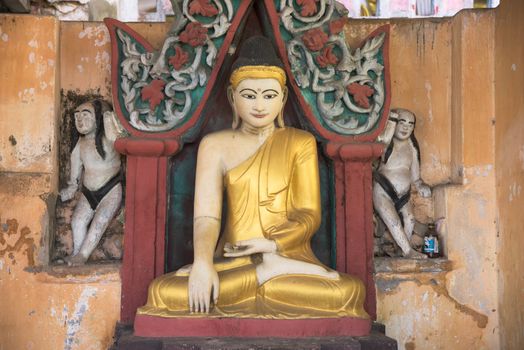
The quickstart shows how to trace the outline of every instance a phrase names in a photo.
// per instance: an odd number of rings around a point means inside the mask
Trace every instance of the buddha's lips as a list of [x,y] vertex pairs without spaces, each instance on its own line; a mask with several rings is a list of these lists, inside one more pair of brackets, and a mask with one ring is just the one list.
[[256,117],[254,118],[258,118],[260,119],[265,117],[269,114],[252,114],[252,116]]

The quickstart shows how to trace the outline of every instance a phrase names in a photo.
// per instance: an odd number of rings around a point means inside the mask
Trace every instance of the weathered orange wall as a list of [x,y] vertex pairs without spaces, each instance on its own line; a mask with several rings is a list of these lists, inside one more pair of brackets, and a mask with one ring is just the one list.
[[120,280],[117,267],[93,268],[74,270],[40,269],[48,264],[49,254],[49,239],[53,229],[54,206],[57,190],[57,137],[59,106],[60,49],[59,22],[53,17],[44,17],[0,15],[0,75],[1,79],[0,90],[0,349],[105,349],[111,344],[113,332],[118,316],[120,300]]
[[524,41],[524,2],[517,0],[503,0],[496,13],[495,42],[495,66],[496,142],[495,147],[497,176],[496,181],[498,213],[498,234],[500,238],[500,253],[498,261],[500,270],[499,285],[501,298],[499,306],[501,321],[501,349],[524,349],[524,255],[522,251],[524,244],[524,221],[522,217],[524,206],[524,196],[522,192],[524,185]]
[[[523,286],[522,275],[509,275],[515,261],[523,265],[517,251],[523,240],[517,217],[522,204],[520,189],[524,160],[522,142],[524,97],[507,91],[523,91],[524,78],[520,70],[524,66],[522,50],[510,46],[516,36],[510,28],[522,29],[522,24],[500,25],[494,11],[467,11],[452,19],[438,20],[352,21],[345,31],[352,47],[383,23],[391,23],[390,59],[393,97],[391,106],[412,109],[418,116],[416,133],[422,149],[422,177],[434,187],[434,206],[426,203],[424,214],[428,219],[446,216],[445,241],[447,254],[452,262],[451,270],[421,273],[416,266],[408,272],[381,272],[376,275],[380,321],[386,323],[388,335],[398,339],[400,349],[448,349],[477,348],[496,349],[522,343],[522,312],[505,310],[512,307]],[[59,109],[60,89],[81,94],[96,92],[110,99],[110,51],[107,31],[102,23],[59,23],[51,18],[0,16],[0,77],[10,83],[0,85],[0,250],[11,249],[0,256],[0,348],[11,349],[105,348],[110,343],[116,321],[119,317],[120,285],[117,266],[76,269],[51,269],[41,272],[26,268],[46,264],[57,185],[56,132],[61,115]],[[132,24],[134,28],[158,48],[168,30],[169,24]],[[508,5],[501,13],[516,19],[519,10]],[[513,90],[498,86],[495,94],[495,79],[499,84],[513,86]],[[497,214],[501,239],[497,238]]]
[[[499,345],[498,299],[496,258],[497,254],[494,153],[495,134],[493,121],[494,115],[494,11],[466,11],[451,19],[433,20],[391,20],[391,45],[392,107],[403,107],[413,110],[417,115],[416,135],[421,145],[422,161],[422,178],[433,186],[433,205],[428,205],[425,214],[430,219],[445,217],[444,243],[446,256],[452,261],[452,269],[421,273],[418,265],[400,272],[379,271],[376,275],[378,311],[378,320],[386,324],[386,333],[399,341],[399,349],[443,349],[482,348],[497,349]],[[359,36],[364,35],[375,22],[359,22],[365,29]],[[478,283],[483,288],[470,288]]]

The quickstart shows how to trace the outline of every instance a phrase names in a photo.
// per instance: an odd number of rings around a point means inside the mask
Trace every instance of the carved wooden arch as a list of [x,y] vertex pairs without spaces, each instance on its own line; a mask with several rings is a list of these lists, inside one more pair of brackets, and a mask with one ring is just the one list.
[[[232,1],[234,11],[213,63],[208,71],[207,82],[200,92],[201,98],[199,102],[181,123],[168,130],[140,130],[137,125],[158,113],[158,104],[153,107],[150,100],[148,116],[132,125],[122,95],[123,85],[123,34],[143,51],[132,57],[135,63],[153,60],[151,45],[128,26],[113,19],[105,20],[110,33],[112,45],[112,80],[114,109],[129,136],[118,139],[115,145],[118,151],[128,156],[127,164],[126,213],[124,255],[121,273],[122,287],[121,322],[132,324],[137,307],[145,304],[148,286],[154,278],[164,273],[167,197],[168,159],[179,151],[184,143],[194,138],[203,122],[200,115],[212,91],[224,61],[241,25],[255,1],[250,0]],[[290,84],[298,99],[299,107],[307,119],[311,129],[324,144],[326,154],[334,160],[336,196],[335,201],[337,270],[359,276],[367,287],[366,310],[375,318],[375,294],[373,278],[373,235],[371,189],[371,161],[382,153],[382,146],[374,141],[385,126],[389,107],[388,27],[381,27],[369,36],[366,43],[382,34],[381,56],[384,67],[384,99],[377,122],[365,132],[357,135],[345,135],[326,127],[318,114],[304,96],[303,92],[295,79],[290,79]],[[288,59],[286,43],[282,35],[282,18],[274,4],[280,1],[266,0],[257,4],[264,10],[272,37],[285,64],[288,76],[295,77]],[[138,91],[143,94],[145,87],[150,85],[157,94],[157,101],[167,93],[162,83],[153,83],[160,78],[148,76],[146,81],[138,82]],[[179,40],[181,35],[192,21],[174,30]],[[172,48],[176,52],[170,57],[177,57],[181,52]],[[170,55],[167,50],[163,56]],[[192,4],[186,0],[184,4]]]

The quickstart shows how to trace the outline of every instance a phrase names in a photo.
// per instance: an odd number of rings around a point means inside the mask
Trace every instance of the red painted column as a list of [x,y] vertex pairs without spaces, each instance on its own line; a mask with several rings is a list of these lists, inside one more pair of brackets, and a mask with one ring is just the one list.
[[164,273],[164,258],[167,204],[168,157],[175,154],[180,148],[177,140],[141,139],[130,137],[118,139],[115,144],[117,151],[127,156],[124,240],[124,251],[121,272],[122,283],[121,300],[121,322],[129,325],[133,322],[137,308],[146,303],[148,286],[154,278]]
[[366,287],[366,295],[365,308],[372,318],[376,319],[376,296],[373,275],[374,270],[373,263],[373,220],[372,191],[372,169],[371,164],[374,159],[380,156],[383,150],[383,145],[378,143],[348,144],[328,143],[326,147],[326,152],[330,158],[334,160],[336,196],[335,201],[336,209],[337,270],[359,277],[364,283]]

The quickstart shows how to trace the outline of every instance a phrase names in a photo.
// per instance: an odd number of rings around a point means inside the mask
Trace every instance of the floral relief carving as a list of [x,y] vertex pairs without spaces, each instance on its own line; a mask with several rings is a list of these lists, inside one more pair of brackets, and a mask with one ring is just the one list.
[[175,54],[174,56],[170,56],[168,62],[172,65],[175,70],[180,70],[189,60],[189,54],[185,51],[179,46],[175,46]]
[[206,17],[211,17],[217,15],[219,12],[217,8],[217,7],[212,4],[211,4],[210,0],[194,0],[190,3],[189,8],[189,12],[192,16],[193,15],[199,14]]
[[327,46],[322,49],[322,50],[320,54],[315,58],[317,62],[320,67],[325,68],[328,66],[333,65],[331,66],[336,65],[339,61],[338,57],[333,53],[333,47],[331,46]]
[[308,31],[302,36],[302,40],[307,48],[312,51],[320,51],[328,40],[328,36],[323,30],[319,28],[315,28]]
[[202,46],[206,42],[207,38],[207,29],[197,22],[190,22],[186,27],[184,31],[180,34],[179,38],[181,42],[189,44],[193,47]]
[[155,79],[148,85],[144,87],[141,91],[141,95],[143,100],[148,101],[151,110],[155,110],[162,100],[164,100],[165,96],[163,92],[163,89],[166,83],[163,80]]
[[175,21],[160,50],[156,52],[147,52],[135,38],[120,28],[115,29],[119,43],[119,64],[121,69],[119,75],[119,92],[124,102],[121,108],[124,116],[135,129],[151,132],[158,132],[170,130],[183,123],[189,117],[196,107],[197,103],[194,96],[194,91],[204,88],[212,70],[218,53],[217,45],[222,45],[219,39],[225,35],[231,24],[235,10],[232,0],[184,0],[179,2],[174,2]]
[[297,0],[297,4],[302,6],[301,11],[301,15],[306,17],[314,15],[318,11],[317,6],[317,4],[318,0]]
[[[365,133],[373,129],[379,121],[384,107],[386,94],[383,72],[383,48],[387,33],[383,32],[371,38],[360,48],[351,50],[344,37],[344,26],[348,23],[347,10],[340,4],[333,0],[306,1],[289,0],[281,2],[280,11],[281,23],[291,39],[286,41],[287,52],[294,79],[303,93],[314,96],[317,104],[313,106],[313,112],[334,132],[346,135],[357,135]],[[301,9],[296,5],[302,5]]]

